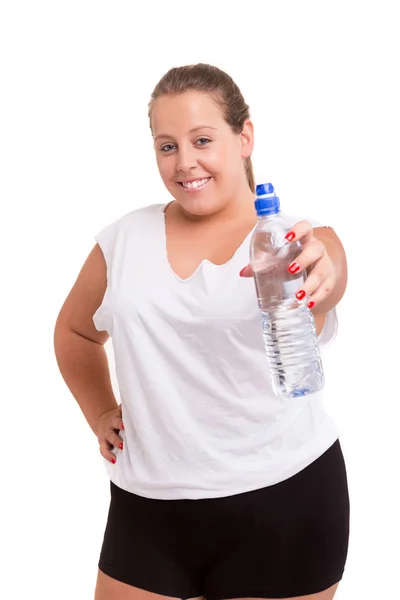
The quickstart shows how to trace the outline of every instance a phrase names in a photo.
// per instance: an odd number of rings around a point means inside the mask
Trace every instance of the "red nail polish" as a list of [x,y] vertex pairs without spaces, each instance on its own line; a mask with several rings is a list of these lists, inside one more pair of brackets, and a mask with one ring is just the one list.
[[295,237],[295,233],[292,231],[290,231],[290,233],[289,231],[285,237],[288,241],[292,241]]
[[289,266],[288,271],[293,274],[297,273],[300,270],[300,266],[295,262]]
[[310,301],[308,304],[308,308],[310,309],[314,307],[315,306],[315,302],[314,301]]
[[116,463],[116,460],[115,459],[111,459],[111,463],[114,464]]
[[118,448],[122,450],[123,448],[123,442],[121,442],[118,446]]
[[296,293],[296,295],[297,299],[301,300],[306,296],[306,292],[304,290],[300,290],[300,291]]
[[244,272],[246,268],[245,266],[240,272],[239,274],[242,278]]

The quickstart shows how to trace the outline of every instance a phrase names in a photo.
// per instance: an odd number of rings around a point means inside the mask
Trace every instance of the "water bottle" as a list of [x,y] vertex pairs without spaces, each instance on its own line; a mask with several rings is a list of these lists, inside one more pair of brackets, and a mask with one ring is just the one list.
[[324,384],[324,376],[317,338],[314,318],[307,305],[308,297],[301,300],[296,299],[296,292],[301,289],[306,277],[305,271],[295,274],[289,273],[288,268],[302,250],[300,242],[289,242],[284,238],[291,228],[280,213],[280,202],[271,183],[257,185],[255,206],[259,220],[252,237],[250,249],[250,262],[253,268],[256,291],[261,312],[264,342],[275,394],[285,398],[297,397],[316,392],[322,389]]

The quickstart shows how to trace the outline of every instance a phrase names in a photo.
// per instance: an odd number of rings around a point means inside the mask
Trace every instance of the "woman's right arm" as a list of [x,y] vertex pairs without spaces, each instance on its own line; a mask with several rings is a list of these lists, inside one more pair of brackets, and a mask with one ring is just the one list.
[[[92,318],[102,302],[106,289],[107,283],[106,264],[100,247],[96,244],[84,264],[73,287],[63,305],[57,319],[54,334],[54,345],[57,362],[63,378],[72,394],[78,403],[86,419],[93,432],[98,436],[98,426],[100,417],[109,411],[118,408],[118,404],[113,392],[110,376],[108,361],[104,345],[109,336],[105,331],[96,331]],[[115,442],[121,441],[115,432]]]

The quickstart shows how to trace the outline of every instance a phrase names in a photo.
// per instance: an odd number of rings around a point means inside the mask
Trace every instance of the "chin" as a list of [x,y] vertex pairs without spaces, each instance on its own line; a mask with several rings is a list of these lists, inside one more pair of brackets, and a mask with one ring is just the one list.
[[177,198],[176,200],[184,210],[191,214],[195,216],[209,216],[214,214],[220,211],[222,207],[220,204],[216,204],[213,200],[205,198],[201,198]]
[[179,188],[177,189],[177,184],[175,183],[167,187],[170,193],[183,210],[195,216],[207,216],[216,213],[221,207],[220,205],[215,203],[214,194],[210,193],[205,189],[190,193],[183,191]]

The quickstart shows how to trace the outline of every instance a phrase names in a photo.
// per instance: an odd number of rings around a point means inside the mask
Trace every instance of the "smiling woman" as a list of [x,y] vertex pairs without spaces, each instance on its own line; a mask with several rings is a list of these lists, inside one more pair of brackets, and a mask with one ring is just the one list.
[[150,121],[154,139],[157,163],[164,184],[185,212],[193,216],[201,216],[214,215],[223,209],[225,213],[228,206],[230,214],[234,215],[238,209],[245,210],[255,220],[251,202],[245,203],[244,198],[253,199],[253,192],[248,180],[244,177],[246,161],[248,172],[252,174],[250,158],[253,147],[253,127],[249,120],[243,123],[240,133],[235,133],[224,117],[220,107],[209,94],[190,91],[182,94],[169,94],[155,95],[150,108]]
[[[251,161],[254,139],[248,106],[234,80],[216,67],[202,64],[171,69],[156,86],[148,109],[157,164],[162,180],[173,198],[167,205],[157,204],[132,211],[103,229],[58,318],[56,349],[61,370],[98,439],[110,479],[111,502],[99,563],[96,600],[150,600],[154,594],[176,598],[205,597],[209,600],[268,598],[331,600],[344,571],[348,543],[349,505],[346,472],[336,427],[323,408],[322,392],[283,401],[273,393],[263,342],[259,311],[252,277],[239,277],[248,260],[250,240],[257,218],[254,208],[255,187]],[[305,252],[297,257],[296,272],[309,267],[308,286],[319,284],[324,293],[315,297],[315,310],[322,306],[323,341],[334,335],[323,317],[344,294],[343,278],[336,265],[344,263],[344,251],[337,237],[328,234],[318,240],[310,223],[293,221],[291,239],[303,239]],[[103,346],[109,334],[112,338],[122,404],[119,408],[112,394]],[[85,368],[77,366],[76,355]]]

